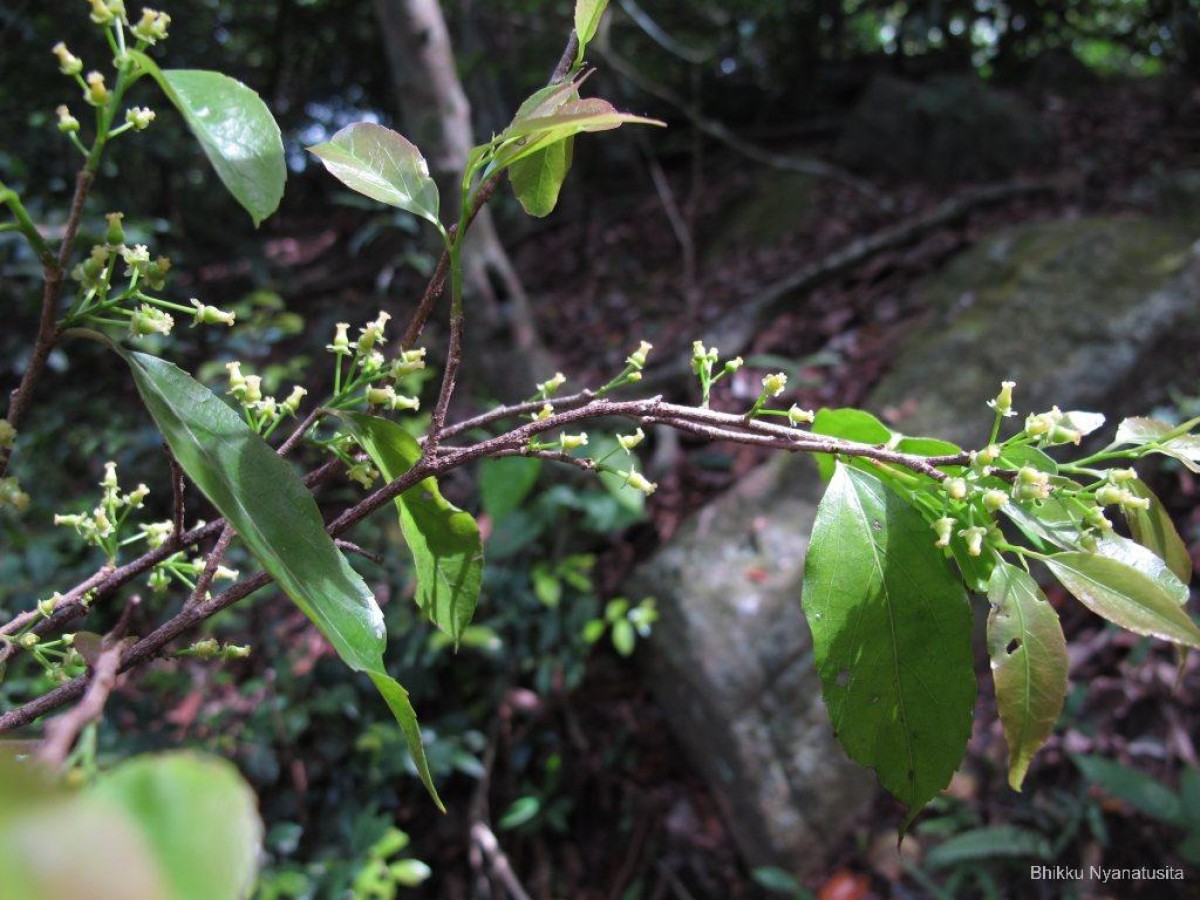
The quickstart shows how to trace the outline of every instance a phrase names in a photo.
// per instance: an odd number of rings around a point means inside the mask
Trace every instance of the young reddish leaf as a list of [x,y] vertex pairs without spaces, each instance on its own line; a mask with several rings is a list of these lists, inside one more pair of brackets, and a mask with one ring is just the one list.
[[839,463],[819,506],[806,561],[802,603],[812,633],[815,660],[835,735],[850,757],[862,765],[874,767],[883,786],[907,806],[906,828],[924,805],[948,784],[963,757],[970,732],[976,686],[971,649],[971,615],[963,586],[951,574],[922,517],[874,476]]
[[1052,733],[1066,698],[1068,662],[1065,640],[1058,617],[1032,578],[1020,568],[1002,561],[992,571],[988,592],[991,608],[987,626],[987,641],[999,712],[1009,750],[1009,785],[1019,791],[1031,759]]
[[427,220],[440,229],[438,188],[429,173],[428,165],[418,149],[401,135],[379,124],[364,122],[350,125],[338,131],[329,141],[309,147],[309,151],[322,160],[328,171],[349,188],[379,202],[410,212]]

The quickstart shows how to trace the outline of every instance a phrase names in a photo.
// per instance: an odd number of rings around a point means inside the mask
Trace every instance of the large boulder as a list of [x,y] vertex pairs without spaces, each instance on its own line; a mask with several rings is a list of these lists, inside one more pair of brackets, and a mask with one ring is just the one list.
[[852,169],[909,179],[916,177],[941,184],[967,180],[991,180],[1007,177],[1028,166],[1045,160],[1052,152],[1052,141],[1035,112],[1014,98],[967,76],[944,76],[919,85],[889,76],[880,76],[873,79],[844,124],[835,152],[836,159]]
[[[748,864],[781,866],[803,876],[821,870],[828,850],[848,832],[875,790],[873,776],[845,760],[826,720],[811,654],[811,638],[799,608],[803,562],[821,488],[809,459],[780,456],[711,504],[637,572],[630,590],[657,596],[662,616],[645,655],[648,678],[679,738],[706,779]],[[1193,244],[1197,233],[1143,219],[1099,219],[1030,225],[1002,233],[959,255],[945,270],[916,289],[930,311],[866,406],[907,413],[896,427],[976,445],[986,439],[991,418],[983,402],[995,394],[1002,377],[1018,380],[1017,405],[1023,412],[1057,405],[1122,413],[1144,408],[1180,365],[1200,348],[1200,256]]]

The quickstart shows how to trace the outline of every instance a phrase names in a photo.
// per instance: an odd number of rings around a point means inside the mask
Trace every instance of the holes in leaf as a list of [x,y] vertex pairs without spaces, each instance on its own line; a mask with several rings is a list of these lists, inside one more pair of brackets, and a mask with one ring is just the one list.
[[1020,638],[1013,638],[1008,644],[1005,649],[1006,654],[1011,655],[1015,653],[1022,645]]

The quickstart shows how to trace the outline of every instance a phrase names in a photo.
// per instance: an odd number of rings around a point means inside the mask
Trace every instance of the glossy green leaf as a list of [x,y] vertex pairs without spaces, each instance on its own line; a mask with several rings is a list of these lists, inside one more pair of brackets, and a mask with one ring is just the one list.
[[1187,603],[1190,596],[1188,588],[1171,570],[1164,560],[1153,552],[1135,541],[1110,533],[1097,541],[1095,552],[1107,557],[1120,561],[1138,570],[1152,578],[1159,586],[1181,606]]
[[283,195],[286,176],[286,167],[280,130],[269,110],[258,94],[245,85],[221,73],[201,70],[162,70],[144,53],[130,51],[138,63],[157,82],[173,105],[180,111],[223,184],[251,216],[256,226],[276,210]]
[[[416,602],[422,611],[457,643],[474,614],[482,582],[483,562],[482,539],[476,522],[470,514],[457,508],[443,497],[435,479],[431,477],[423,480],[396,499],[402,532],[414,559],[417,581]],[[389,482],[399,477],[416,463],[422,453],[415,439],[396,423],[381,418],[355,413],[340,413],[347,428]]]
[[1047,557],[1045,561],[1059,581],[1081,602],[1095,613],[1122,627],[1139,634],[1157,637],[1194,648],[1200,648],[1200,630],[1172,595],[1166,592],[1154,579],[1126,563],[1097,554],[1082,552],[1066,552]]
[[429,173],[428,165],[416,146],[394,131],[376,123],[363,122],[349,125],[341,129],[328,141],[308,148],[309,152],[320,158],[330,173],[349,188],[379,202],[410,212],[427,220],[440,229],[438,188]]
[[1183,805],[1178,794],[1166,785],[1151,776],[1102,757],[1081,755],[1072,755],[1072,759],[1087,780],[1100,787],[1103,791],[1128,803],[1137,810],[1158,820],[1183,827],[1187,825],[1189,812]]
[[255,794],[233,765],[224,760],[181,753],[134,758],[99,778],[93,792],[123,809],[148,841],[171,886],[171,896],[177,900],[248,897],[253,888],[262,838]]
[[922,806],[944,788],[962,760],[970,733],[976,686],[971,649],[971,616],[963,586],[951,574],[922,517],[871,474],[839,464],[818,509],[806,561],[802,603],[813,637],[814,654],[834,732],[852,760],[875,768],[882,785],[908,807],[907,828]]
[[[382,614],[369,588],[329,537],[316,502],[291,467],[255,433],[231,407],[172,363],[141,353],[119,351],[129,364],[139,392],[183,471],[235,529],[240,538],[287,595],[314,622],[348,667],[368,674],[384,695],[407,737],[416,733],[416,724],[402,687],[387,675],[382,661],[386,638]],[[419,739],[408,744],[423,782],[441,808]]]
[[551,115],[568,103],[579,99],[579,86],[584,79],[580,78],[547,85],[534,92],[521,104],[513,118],[513,123],[533,118],[538,118]]
[[1136,496],[1149,500],[1150,506],[1148,510],[1130,509],[1125,511],[1125,517],[1134,539],[1165,561],[1175,575],[1186,584],[1191,580],[1193,569],[1191,556],[1186,545],[1179,534],[1170,516],[1159,499],[1143,481],[1137,478],[1126,485]]
[[568,138],[543,149],[514,163],[509,169],[509,176],[516,197],[527,214],[538,218],[548,216],[556,206],[561,189],[572,162],[573,150],[573,138]]
[[609,0],[576,0],[574,15],[574,24],[579,46],[577,54],[577,60],[582,61],[586,48],[597,32],[600,22]]
[[1119,425],[1115,437],[1115,443],[1140,446],[1160,439],[1175,427],[1165,421],[1144,417],[1132,417],[1124,419]]
[[1059,618],[1033,579],[1024,570],[1002,561],[993,568],[988,594],[991,606],[987,626],[987,642],[999,713],[1009,750],[1009,785],[1019,791],[1031,759],[1053,732],[1067,695],[1068,654]]
[[[811,427],[812,433],[872,445],[885,445],[893,439],[894,433],[876,417],[864,411],[853,408],[823,408],[817,412]],[[833,476],[835,459],[828,454],[813,454],[822,479],[827,481]]]
[[541,460],[536,458],[505,457],[493,459],[485,459],[480,463],[479,482],[480,497],[483,510],[495,520],[499,520],[518,508],[527,497],[537,482],[541,469]]
[[1001,508],[1003,512],[1034,544],[1039,550],[1046,551],[1056,548],[1074,550],[1079,549],[1079,525],[1062,502],[1053,496],[1039,502],[1020,502],[1012,499]]

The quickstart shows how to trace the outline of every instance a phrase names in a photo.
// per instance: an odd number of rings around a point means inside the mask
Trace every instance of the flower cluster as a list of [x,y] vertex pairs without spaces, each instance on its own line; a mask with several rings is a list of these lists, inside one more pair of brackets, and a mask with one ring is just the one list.
[[692,370],[697,376],[700,382],[702,397],[701,407],[708,408],[712,386],[722,378],[735,372],[743,366],[744,362],[740,356],[725,362],[723,366],[714,374],[715,369],[719,361],[719,351],[715,346],[707,348],[698,340],[693,343],[691,363]]
[[120,544],[120,530],[131,512],[142,507],[149,492],[147,485],[141,484],[132,491],[122,493],[118,480],[115,462],[110,461],[105,464],[105,474],[100,484],[103,493],[100,501],[89,513],[69,514],[55,514],[53,524],[73,528],[85,542],[104,550],[110,563],[115,562]]
[[243,374],[241,361],[231,361],[225,367],[228,373],[228,394],[235,398],[241,406],[248,423],[265,436],[269,435],[283,418],[296,415],[308,389],[296,385],[282,402],[275,397],[263,393],[262,376]]
[[403,390],[411,376],[426,370],[426,350],[422,348],[403,350],[389,362],[381,348],[387,345],[386,328],[391,316],[382,310],[376,318],[361,327],[356,341],[350,339],[350,322],[336,322],[334,337],[325,349],[336,357],[333,401],[329,405],[334,408],[342,408],[363,402],[370,406],[393,410],[419,411],[420,402],[418,397]]

